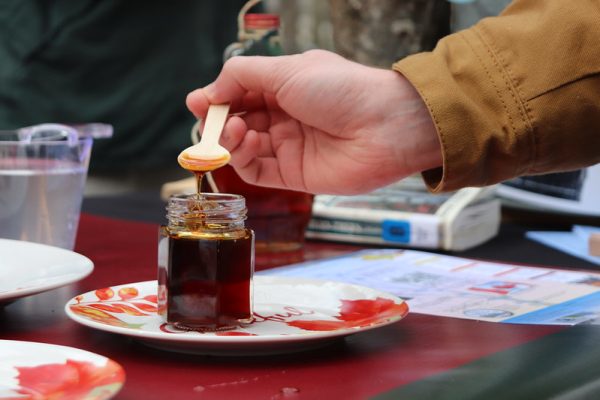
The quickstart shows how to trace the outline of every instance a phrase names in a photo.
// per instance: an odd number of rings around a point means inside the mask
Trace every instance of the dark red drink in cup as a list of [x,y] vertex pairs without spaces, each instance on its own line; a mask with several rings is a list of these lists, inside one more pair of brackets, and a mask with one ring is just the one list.
[[311,216],[313,195],[302,192],[261,187],[245,183],[237,174],[231,166],[226,166],[212,172],[213,178],[220,192],[233,193],[241,195],[245,198],[248,211],[246,225],[255,232],[256,244],[256,252],[285,252],[297,250],[303,246],[305,232]]

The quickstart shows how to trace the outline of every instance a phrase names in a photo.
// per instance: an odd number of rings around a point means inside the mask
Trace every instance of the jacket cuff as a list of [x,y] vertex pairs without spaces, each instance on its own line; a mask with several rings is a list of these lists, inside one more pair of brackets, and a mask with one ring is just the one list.
[[394,64],[393,69],[406,77],[418,91],[427,107],[435,125],[442,146],[443,167],[421,173],[431,192],[451,191],[466,186],[485,186],[524,173],[531,163],[532,135],[526,108],[505,68],[499,60],[489,41],[484,40],[482,33],[476,27],[448,36],[441,40],[433,51],[410,56]]

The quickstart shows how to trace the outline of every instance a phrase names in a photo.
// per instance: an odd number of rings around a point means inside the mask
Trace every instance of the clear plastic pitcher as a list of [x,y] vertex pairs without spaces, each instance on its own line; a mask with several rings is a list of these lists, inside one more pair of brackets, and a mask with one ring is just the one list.
[[112,126],[103,124],[90,124],[75,126],[55,124],[43,124],[10,131],[0,131],[0,238],[14,239],[42,243],[73,250],[92,146],[93,138],[112,136]]

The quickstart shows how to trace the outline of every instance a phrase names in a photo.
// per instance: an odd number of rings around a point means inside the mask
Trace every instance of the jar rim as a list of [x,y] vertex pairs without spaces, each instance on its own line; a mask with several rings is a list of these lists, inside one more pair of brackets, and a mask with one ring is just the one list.
[[185,226],[190,224],[206,222],[231,226],[241,223],[245,220],[247,211],[244,197],[236,194],[220,193],[202,193],[198,194],[180,194],[171,196],[167,205],[167,218],[169,222],[169,226],[181,225]]
[[203,192],[198,194],[197,193],[189,194],[177,194],[173,195],[169,198],[169,202],[176,203],[182,203],[189,204],[190,201],[204,202],[209,201],[217,201],[220,203],[227,204],[238,203],[241,201],[245,203],[245,199],[242,195],[225,193],[205,193]]

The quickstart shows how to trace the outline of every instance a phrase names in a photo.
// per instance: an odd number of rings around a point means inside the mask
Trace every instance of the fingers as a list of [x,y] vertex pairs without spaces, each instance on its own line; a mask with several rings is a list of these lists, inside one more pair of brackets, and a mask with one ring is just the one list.
[[230,117],[227,121],[224,127],[220,138],[219,143],[227,149],[231,154],[235,151],[242,141],[248,129],[248,128],[244,120],[239,117]]
[[253,129],[257,131],[268,131],[271,125],[271,117],[267,113],[263,112],[247,112],[243,117],[243,119],[247,125],[249,129]]
[[278,188],[285,188],[286,185],[280,173],[280,162],[277,158],[271,146],[269,134],[265,132],[258,132],[254,130],[248,130],[245,135],[242,135],[238,145],[231,153],[231,161],[228,163],[234,167],[241,179],[249,183]]
[[196,89],[187,95],[186,100],[186,105],[189,110],[194,114],[196,118],[204,118],[207,113],[209,105],[208,99],[205,95],[203,89]]
[[272,147],[270,134],[264,131],[260,132],[251,128],[244,118],[233,116],[226,123],[222,132],[219,143],[227,149],[232,154],[231,164],[235,166],[247,164],[253,157],[271,157],[275,155]]
[[259,156],[261,146],[259,134],[253,130],[248,130],[236,148],[231,151],[231,159],[229,163],[236,168],[245,166],[248,164],[254,159]]
[[275,158],[269,157],[261,157],[257,158],[254,158],[247,164],[243,166],[239,166],[235,167],[236,171],[242,180],[249,183],[276,188],[286,188],[286,187],[279,171],[279,163]]

